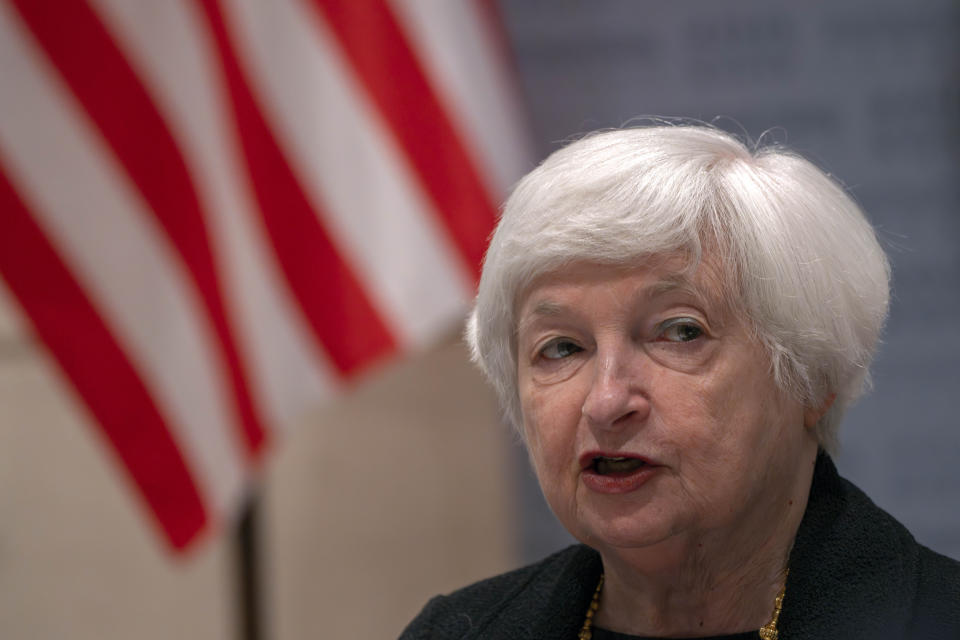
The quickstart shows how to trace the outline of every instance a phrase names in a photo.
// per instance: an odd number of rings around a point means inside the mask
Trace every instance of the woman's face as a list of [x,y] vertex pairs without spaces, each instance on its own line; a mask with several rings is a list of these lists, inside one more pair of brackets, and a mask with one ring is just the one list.
[[698,540],[704,533],[755,525],[791,500],[803,446],[809,452],[813,435],[804,427],[805,409],[776,388],[766,352],[752,339],[743,323],[724,307],[719,285],[705,261],[692,277],[681,277],[683,261],[672,258],[629,270],[582,263],[537,280],[520,302],[518,328],[518,377],[524,429],[530,455],[548,503],[565,527],[577,538],[598,549],[647,547],[671,539]]

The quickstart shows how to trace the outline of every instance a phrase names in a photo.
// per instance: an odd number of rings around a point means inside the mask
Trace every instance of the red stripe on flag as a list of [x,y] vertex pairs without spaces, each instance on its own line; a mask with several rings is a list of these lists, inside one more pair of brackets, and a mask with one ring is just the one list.
[[375,360],[396,351],[395,339],[371,303],[361,285],[321,224],[319,214],[311,205],[271,132],[244,77],[227,33],[220,8],[216,0],[200,0],[216,43],[231,98],[237,130],[264,225],[284,274],[314,334],[342,374],[352,376]]
[[33,219],[0,166],[0,273],[30,318],[38,335],[47,345],[95,418],[104,435],[110,440],[173,547],[182,549],[207,526],[207,515],[190,472],[151,396],[105,324]]
[[239,417],[239,426],[249,452],[256,454],[262,450],[266,437],[244,377],[243,368],[226,314],[206,227],[195,189],[185,163],[172,136],[147,93],[106,29],[83,0],[14,0],[15,5],[38,41],[127,171],[187,265],[202,298],[219,341]]
[[464,144],[437,98],[393,14],[384,0],[312,0],[312,4],[331,27],[366,89],[395,136],[439,214],[446,229],[474,277],[478,279],[483,253],[495,223],[496,209]]

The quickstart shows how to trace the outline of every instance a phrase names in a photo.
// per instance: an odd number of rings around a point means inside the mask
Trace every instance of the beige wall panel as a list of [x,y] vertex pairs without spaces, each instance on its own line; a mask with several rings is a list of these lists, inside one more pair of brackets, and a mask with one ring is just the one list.
[[514,524],[510,522],[510,469],[507,458],[510,437],[500,425],[494,399],[457,339],[415,360],[388,367],[328,410],[313,417],[283,444],[266,482],[267,539],[266,574],[271,584],[271,626],[276,640],[303,640],[322,637],[360,640],[394,638],[430,597],[510,568],[514,562]]
[[43,351],[29,340],[1,280],[0,283],[0,523],[0,637],[21,639],[122,640],[179,639],[225,640],[235,638],[229,557],[224,542],[208,540],[188,558],[172,559],[105,443],[101,441],[75,397]]

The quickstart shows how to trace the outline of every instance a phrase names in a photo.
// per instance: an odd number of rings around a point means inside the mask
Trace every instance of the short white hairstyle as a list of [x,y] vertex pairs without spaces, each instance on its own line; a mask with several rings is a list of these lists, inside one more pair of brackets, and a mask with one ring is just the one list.
[[474,358],[495,388],[508,422],[522,434],[517,378],[516,314],[519,302],[534,279],[579,261],[625,266],[680,252],[689,256],[694,267],[706,250],[718,265],[733,307],[739,311],[769,354],[771,373],[778,386],[808,407],[820,407],[834,394],[835,400],[816,426],[818,441],[828,450],[835,450],[837,426],[846,408],[869,386],[869,369],[888,310],[890,267],[865,215],[841,186],[809,161],[778,146],[750,148],[731,135],[709,126],[659,125],[593,133],[557,151],[519,182],[507,201],[485,257],[475,306],[468,322],[466,336]]

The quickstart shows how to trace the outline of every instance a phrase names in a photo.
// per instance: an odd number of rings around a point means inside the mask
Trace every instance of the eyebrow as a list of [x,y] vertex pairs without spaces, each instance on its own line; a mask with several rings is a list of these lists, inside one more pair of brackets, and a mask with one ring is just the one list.
[[541,318],[560,316],[566,308],[566,306],[549,300],[544,300],[537,303],[535,307],[528,313],[520,315],[517,319],[513,334],[515,339],[523,332],[524,328],[534,323]]
[[548,317],[560,315],[567,306],[549,300],[545,300],[537,303],[537,304],[529,313],[523,315],[532,316],[544,316]]
[[641,292],[641,298],[651,299],[657,296],[676,291],[688,294],[694,298],[702,305],[707,305],[709,302],[708,296],[702,291],[691,283],[688,279],[681,276],[675,277],[667,277],[652,284]]

